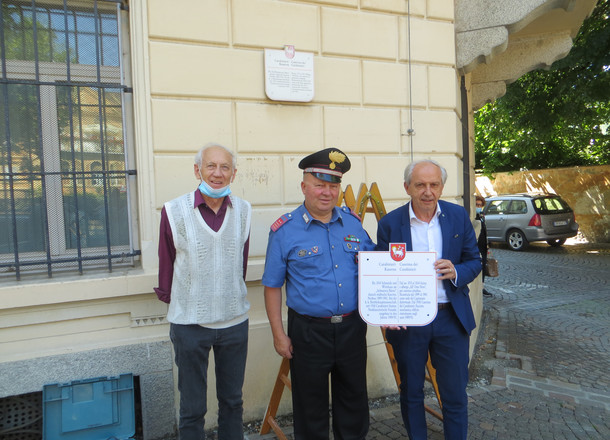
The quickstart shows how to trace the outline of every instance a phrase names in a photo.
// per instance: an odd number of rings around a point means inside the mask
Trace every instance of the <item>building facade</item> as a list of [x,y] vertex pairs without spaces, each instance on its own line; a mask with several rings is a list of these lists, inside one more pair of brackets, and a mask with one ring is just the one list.
[[[247,284],[251,303],[249,355],[244,394],[246,420],[262,419],[281,360],[275,353],[264,309],[261,280],[269,226],[281,215],[302,203],[298,162],[305,154],[334,145],[350,155],[352,166],[343,185],[378,184],[388,211],[406,202],[401,173],[412,158],[434,158],[450,171],[443,197],[474,211],[473,110],[505,93],[505,85],[526,72],[566,55],[583,20],[592,11],[596,0],[526,0],[510,6],[477,0],[134,0],[2,1],[0,111],[2,181],[0,196],[0,398],[40,392],[45,384],[132,373],[136,378],[144,439],[157,439],[175,433],[177,398],[172,350],[165,318],[166,306],[155,298],[158,228],[163,203],[198,186],[192,171],[194,152],[211,140],[236,150],[239,168],[232,192],[253,203],[253,215]],[[309,101],[268,99],[265,50],[283,50],[287,47],[312,56],[313,74],[305,85],[314,95]],[[380,333],[369,329],[369,395],[375,397],[394,393],[396,388]],[[479,319],[482,311],[479,281],[473,283],[471,299]],[[214,399],[210,399],[209,427],[215,424]],[[371,215],[364,224],[374,238],[375,222]],[[280,411],[291,411],[286,397]]]

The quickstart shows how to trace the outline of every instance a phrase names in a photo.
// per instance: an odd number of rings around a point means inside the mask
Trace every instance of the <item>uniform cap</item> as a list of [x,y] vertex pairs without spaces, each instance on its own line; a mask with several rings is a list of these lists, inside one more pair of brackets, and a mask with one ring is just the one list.
[[349,158],[340,150],[336,148],[328,148],[311,154],[301,160],[298,166],[306,173],[311,173],[315,177],[328,182],[340,183],[343,175],[351,168],[351,164]]

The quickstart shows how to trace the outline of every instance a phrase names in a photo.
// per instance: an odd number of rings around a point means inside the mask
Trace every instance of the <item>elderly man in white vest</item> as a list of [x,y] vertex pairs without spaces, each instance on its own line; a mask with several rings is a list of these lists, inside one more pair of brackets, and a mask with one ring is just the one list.
[[174,347],[175,361],[178,368],[178,386],[180,393],[180,411],[179,432],[180,440],[201,440],[205,438],[204,417],[207,411],[207,372],[210,349],[214,349],[216,386],[218,401],[218,438],[228,440],[243,439],[243,407],[242,392],[247,352],[249,303],[246,298],[247,291],[245,283],[250,232],[251,208],[249,203],[231,194],[230,186],[236,174],[236,157],[229,149],[214,143],[205,145],[195,156],[194,174],[201,183],[196,190],[165,203],[161,216],[159,248],[159,285],[155,290],[159,299],[169,304],[167,319],[170,323],[170,337]]

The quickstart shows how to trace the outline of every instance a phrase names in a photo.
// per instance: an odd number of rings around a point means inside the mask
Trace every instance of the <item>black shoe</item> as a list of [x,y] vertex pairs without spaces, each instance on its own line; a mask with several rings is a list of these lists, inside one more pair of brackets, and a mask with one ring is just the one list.
[[489,297],[494,296],[490,293],[485,289],[482,290],[483,295]]

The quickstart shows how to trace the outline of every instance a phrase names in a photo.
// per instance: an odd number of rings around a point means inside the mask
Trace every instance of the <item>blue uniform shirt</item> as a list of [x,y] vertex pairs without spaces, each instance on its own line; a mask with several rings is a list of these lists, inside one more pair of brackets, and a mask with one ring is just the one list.
[[345,207],[335,207],[329,224],[313,219],[303,204],[294,211],[281,217],[273,225],[270,232],[262,281],[263,286],[279,288],[286,282],[286,304],[300,314],[318,317],[325,317],[349,313],[357,309],[358,301],[358,252],[373,250],[374,244],[362,226],[360,220]]

